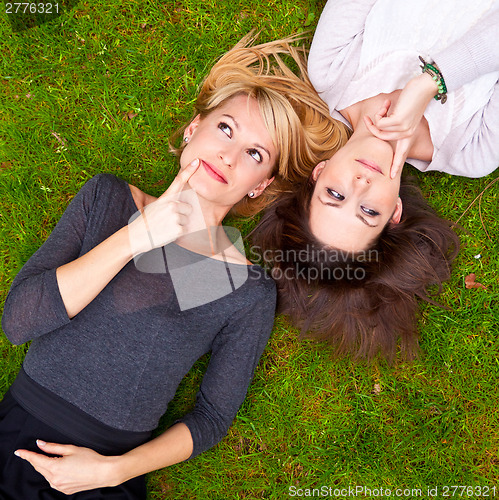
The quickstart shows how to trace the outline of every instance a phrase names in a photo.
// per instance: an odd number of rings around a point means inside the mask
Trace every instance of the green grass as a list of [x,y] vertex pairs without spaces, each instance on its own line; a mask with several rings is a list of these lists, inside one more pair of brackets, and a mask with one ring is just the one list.
[[[347,359],[333,360],[328,349],[299,339],[284,318],[277,318],[271,341],[263,356],[247,398],[226,438],[217,446],[191,461],[149,474],[150,499],[227,499],[288,498],[289,486],[304,488],[363,486],[373,488],[422,488],[425,499],[430,485],[499,485],[499,402],[497,384],[499,371],[498,220],[499,184],[496,173],[477,181],[431,173],[417,174],[427,199],[445,216],[460,223],[463,247],[441,300],[448,310],[423,304],[420,320],[422,355],[413,363],[357,365]],[[84,182],[100,171],[113,173],[158,196],[173,178],[177,165],[167,150],[168,136],[191,116],[196,89],[214,61],[252,28],[260,29],[262,42],[314,27],[323,3],[311,0],[237,1],[193,0],[161,2],[131,1],[98,2],[94,0],[77,4],[52,21],[18,32],[5,14],[0,15],[0,251],[1,303],[5,298],[9,284],[21,266],[48,235],[68,203]],[[191,407],[206,359],[200,361],[182,384],[161,426],[166,426]],[[0,389],[4,393],[20,367],[26,347],[14,347],[0,337]],[[464,277],[473,272],[486,289],[465,289]],[[233,222],[246,233],[255,222]],[[129,121],[123,117],[130,112],[137,115]]]

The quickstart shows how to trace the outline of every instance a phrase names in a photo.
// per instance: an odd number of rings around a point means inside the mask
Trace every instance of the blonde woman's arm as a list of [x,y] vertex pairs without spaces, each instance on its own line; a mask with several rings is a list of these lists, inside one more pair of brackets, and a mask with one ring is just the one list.
[[44,476],[52,488],[69,495],[82,491],[103,487],[116,486],[134,477],[184,461],[191,455],[193,446],[192,438],[188,428],[183,422],[174,425],[161,435],[121,456],[103,456],[88,448],[37,441],[39,447],[43,452],[57,456],[53,457],[25,450],[17,450],[15,455],[30,462],[33,467]]
[[[119,228],[85,253],[85,249],[94,236],[88,233],[89,223],[98,224],[95,219],[106,218],[106,197],[119,181],[112,176],[100,175],[90,179],[74,198],[47,240],[33,255],[23,267],[14,280],[6,300],[2,320],[2,327],[8,339],[14,344],[21,344],[54,330],[67,323],[97,296],[110,281],[135,254],[151,248],[151,242],[142,216],[134,221],[132,230],[127,226]],[[188,208],[182,203],[169,204],[167,195],[181,188],[197,166],[193,163],[179,174],[161,201],[149,210],[148,226],[157,247],[177,237],[183,222],[179,217],[188,212]],[[170,224],[164,224],[164,220],[169,220]],[[130,241],[135,242],[131,247]]]

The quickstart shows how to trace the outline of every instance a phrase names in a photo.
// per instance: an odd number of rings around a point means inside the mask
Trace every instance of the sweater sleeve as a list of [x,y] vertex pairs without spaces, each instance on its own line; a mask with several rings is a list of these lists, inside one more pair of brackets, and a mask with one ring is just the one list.
[[92,209],[102,174],[90,179],[75,196],[45,243],[35,252],[18,273],[12,284],[7,297],[2,318],[2,328],[8,339],[14,344],[19,345],[56,329],[70,321],[60,294],[56,276],[56,268],[79,257],[87,226],[88,216]]
[[[416,165],[420,170],[434,170],[472,178],[482,177],[489,174],[499,167],[499,150],[497,143],[499,136],[499,82],[495,84],[493,93],[487,105],[473,116],[470,121],[464,123],[456,129],[452,133],[445,141],[441,148],[437,151],[430,164]],[[470,136],[469,130],[476,130]]]
[[462,37],[441,52],[431,55],[438,66],[444,78],[448,91],[455,90],[487,73],[499,71],[499,8],[495,8],[491,13],[485,16],[478,22]]
[[196,398],[196,404],[192,412],[184,416],[180,421],[187,425],[191,433],[194,444],[192,458],[218,443],[225,435],[245,397],[255,369],[271,333],[275,314],[276,294],[275,285],[271,279],[264,279],[256,289],[252,289],[252,303],[238,311],[214,340],[210,361]]
[[[309,77],[316,90],[321,93],[330,91],[340,95],[344,89],[335,87],[342,81],[345,86],[351,81],[357,68],[360,55],[360,49],[366,18],[377,0],[329,0],[326,5],[320,17],[310,50],[308,65]],[[328,104],[331,112],[335,107],[335,103],[321,95]]]

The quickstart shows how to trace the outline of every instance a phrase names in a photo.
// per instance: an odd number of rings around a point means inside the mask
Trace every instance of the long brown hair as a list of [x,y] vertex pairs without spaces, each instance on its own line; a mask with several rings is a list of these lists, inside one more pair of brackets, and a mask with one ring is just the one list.
[[[206,116],[230,98],[242,94],[256,98],[265,124],[279,152],[279,156],[273,173],[275,179],[258,198],[246,197],[231,210],[236,216],[252,216],[272,202],[292,182],[303,181],[316,164],[327,158],[345,144],[350,131],[344,124],[330,117],[328,107],[319,97],[308,78],[306,70],[306,51],[304,47],[292,45],[298,38],[294,37],[251,46],[254,40],[250,34],[244,38],[215,64],[201,86],[195,107],[195,115]],[[291,70],[282,58],[288,56],[296,68],[296,73]],[[183,143],[177,147],[171,146],[171,150],[179,155],[184,147]],[[171,144],[175,142],[183,132],[185,126],[172,137]]]
[[418,299],[433,302],[442,289],[442,282],[450,278],[451,264],[459,249],[459,239],[450,227],[450,223],[437,215],[424,199],[414,180],[403,177],[400,190],[404,211],[400,223],[387,225],[374,245],[367,251],[353,254],[326,247],[316,239],[309,229],[308,220],[310,200],[314,187],[311,181],[303,183],[298,190],[287,192],[268,209],[252,234],[252,255],[259,254],[266,265],[272,268],[272,275],[278,284],[279,296],[279,312],[289,315],[290,319],[305,332],[320,340],[325,340],[333,345],[337,354],[351,353],[354,357],[371,359],[380,354],[391,362],[394,358],[399,344],[403,358],[411,358],[417,353],[417,327]]

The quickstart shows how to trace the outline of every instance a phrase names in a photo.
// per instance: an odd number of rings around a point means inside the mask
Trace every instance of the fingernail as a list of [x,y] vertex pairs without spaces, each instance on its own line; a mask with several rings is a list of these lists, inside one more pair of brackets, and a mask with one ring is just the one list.
[[199,159],[196,158],[191,164],[194,166],[198,166],[199,162]]
[[47,443],[41,440],[37,440],[36,442],[38,446],[45,446],[46,444]]
[[14,453],[17,457],[22,458],[19,452],[16,450]]

